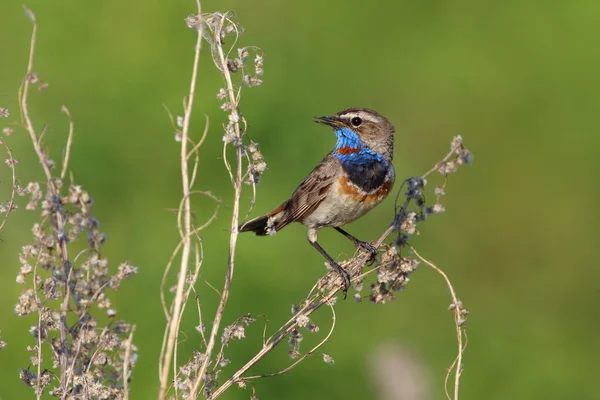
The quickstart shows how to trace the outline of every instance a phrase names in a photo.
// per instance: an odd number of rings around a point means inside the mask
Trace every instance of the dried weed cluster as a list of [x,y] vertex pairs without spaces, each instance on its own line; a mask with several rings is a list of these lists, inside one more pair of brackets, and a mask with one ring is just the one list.
[[[16,282],[25,286],[14,309],[17,315],[23,317],[37,316],[29,331],[33,342],[26,348],[31,354],[28,367],[20,370],[21,381],[32,388],[39,399],[50,386],[49,395],[65,399],[106,399],[127,398],[129,375],[135,364],[137,350],[131,341],[134,328],[126,322],[116,318],[117,312],[111,305],[109,295],[111,290],[118,290],[122,281],[128,279],[137,273],[137,268],[127,263],[122,263],[113,274],[109,271],[108,260],[101,255],[101,248],[106,239],[91,211],[93,202],[90,194],[74,183],[66,184],[65,180],[69,159],[69,152],[73,137],[73,125],[68,109],[63,106],[63,111],[69,119],[69,136],[61,170],[55,172],[57,165],[43,148],[42,139],[45,130],[38,133],[30,116],[28,101],[29,91],[33,84],[40,90],[46,90],[49,85],[32,72],[37,29],[35,17],[31,11],[25,10],[33,23],[30,57],[27,71],[19,93],[21,122],[16,125],[29,135],[36,154],[41,164],[44,179],[21,187],[14,178],[17,161],[5,144],[9,157],[5,163],[13,170],[12,199],[0,209],[5,215],[3,226],[9,213],[16,208],[14,195],[30,197],[24,209],[40,213],[39,221],[32,226],[33,242],[23,247],[18,257],[21,266],[16,277]],[[5,127],[2,132],[8,137],[16,131],[11,127]]]

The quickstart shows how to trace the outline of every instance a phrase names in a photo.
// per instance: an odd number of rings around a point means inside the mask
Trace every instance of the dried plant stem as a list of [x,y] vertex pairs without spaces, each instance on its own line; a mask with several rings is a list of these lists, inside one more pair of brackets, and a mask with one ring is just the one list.
[[[10,166],[11,168],[12,182],[11,192],[11,196],[10,200],[8,204],[8,208],[0,225],[0,230],[3,228],[7,221],[9,216],[14,209],[15,205],[16,189],[17,180],[16,179],[16,166],[14,163]],[[0,140],[0,144],[4,146],[7,153],[9,159],[12,160],[14,159],[11,149],[8,146],[4,141]]]
[[441,165],[449,160],[455,153],[452,148],[451,151],[448,153],[446,155],[443,159],[438,162],[429,170],[424,174],[423,173],[422,178],[425,178],[432,173],[438,170]]
[[[190,121],[196,86],[200,54],[202,43],[201,25],[199,22],[197,30],[197,38],[189,94],[185,106],[181,145],[181,166],[183,193],[183,211],[184,215],[183,224],[182,244],[181,262],[176,293],[171,314],[168,320],[168,336],[164,354],[160,367],[160,387],[158,399],[161,400],[165,399],[168,387],[169,372],[171,363],[176,346],[176,340],[180,324],[180,318],[184,300],[184,291],[189,265],[191,251],[192,229],[191,207],[190,192],[191,193],[188,160],[188,142]],[[201,3],[197,0],[198,15],[201,19]]]
[[129,366],[131,359],[131,355],[132,341],[133,337],[136,327],[137,326],[133,325],[130,332],[127,342],[125,351],[125,355],[123,361],[123,378],[124,396],[124,400],[129,400],[129,391],[128,386],[129,376]]
[[[190,394],[190,398],[196,398],[198,390],[206,372],[213,353],[221,322],[230,292],[230,288],[234,272],[236,247],[237,243],[241,193],[243,181],[242,161],[243,153],[243,148],[238,144],[235,149],[236,153],[236,175],[233,181],[234,195],[231,223],[228,263],[223,289],[221,293],[220,300],[213,322],[205,353],[205,357],[196,378]],[[238,99],[234,92],[231,76],[223,50],[221,42],[217,40],[216,44],[221,70],[226,82],[226,87],[232,107],[233,113],[239,116],[238,103]],[[238,120],[234,125],[236,137],[241,144],[241,132]],[[224,16],[221,21],[220,31],[225,20]]]
[[68,165],[70,156],[70,151],[72,144],[74,133],[74,125],[72,117],[70,111],[64,104],[61,109],[67,116],[69,123],[69,131],[67,143],[64,157],[63,161],[61,174],[60,176],[61,180],[64,180],[66,175]]
[[[321,287],[321,292],[313,295],[308,299],[303,307],[298,311],[296,315],[280,328],[276,333],[267,340],[262,349],[220,386],[208,399],[214,400],[232,385],[242,379],[242,375],[274,349],[280,343],[295,329],[298,327],[298,317],[303,316],[309,316],[323,306],[331,303],[332,299],[344,285],[342,279],[334,272],[327,275],[319,280],[316,286]],[[358,256],[343,263],[341,265],[351,276],[355,276],[364,266],[369,261],[370,253],[366,252],[361,252]],[[374,245],[378,248],[392,232],[394,227],[389,227],[380,237]]]
[[[127,344],[125,336],[131,326],[124,321],[109,322],[100,330],[102,325],[90,311],[96,300],[98,309],[105,309],[109,318],[116,316],[116,310],[110,308],[110,300],[104,296],[106,288],[118,289],[122,280],[137,274],[137,267],[122,262],[114,276],[108,273],[107,263],[98,250],[107,237],[97,229],[98,222],[91,213],[92,199],[86,191],[73,183],[65,190],[64,180],[67,175],[74,134],[73,120],[67,106],[61,107],[69,122],[69,132],[60,170],[53,172],[54,164],[43,142],[46,126],[36,132],[29,107],[30,90],[39,77],[33,72],[38,28],[35,16],[28,8],[23,9],[33,25],[26,72],[18,92],[21,124],[29,134],[34,151],[42,167],[42,182],[31,182],[26,189],[14,189],[20,195],[28,193],[32,196],[26,209],[35,210],[41,199],[41,218],[31,229],[36,242],[23,246],[19,255],[20,269],[16,283],[25,283],[31,277],[31,285],[23,291],[15,308],[16,315],[25,316],[38,313],[36,324],[30,331],[37,338],[35,346],[27,348],[35,354],[30,357],[30,366],[20,370],[20,380],[33,389],[37,399],[43,398],[46,387],[54,382],[50,395],[64,399],[76,397],[87,398],[105,398],[107,393],[112,397],[127,398],[127,382],[123,382],[123,364],[116,359],[125,353],[125,376],[135,363],[135,346],[131,346],[132,330]],[[79,252],[69,254],[68,243],[73,243],[87,232],[87,247]],[[53,362],[43,369],[43,356],[50,352]],[[78,260],[85,254],[86,259],[79,265]],[[42,351],[42,345],[48,345],[48,351]],[[45,182],[45,190],[40,189]]]
[[[466,347],[466,332],[464,328],[464,317],[465,319],[464,309],[461,302],[456,295],[455,289],[447,275],[438,267],[428,260],[424,258],[411,246],[410,247],[411,251],[423,262],[433,269],[442,276],[446,283],[452,298],[452,308],[454,312],[454,316],[458,350],[457,356],[448,370],[446,377],[446,395],[449,400],[458,400],[459,398],[460,377],[462,373],[462,357]],[[450,396],[447,385],[451,373],[453,369],[455,370],[453,396]],[[463,345],[463,335],[465,340]]]
[[[38,359],[37,368],[36,390],[35,391],[36,395],[36,399],[41,399],[42,394],[41,375],[42,353],[42,331],[40,328],[42,325],[42,314],[41,311],[38,315],[37,343],[37,350],[36,354]],[[35,301],[39,303],[38,290],[37,284],[34,279],[33,286],[34,284],[34,291]],[[37,276],[37,268],[39,264],[39,253],[33,268],[33,276]]]
[[331,303],[325,303],[329,306],[332,313],[332,324],[328,333],[320,342],[309,351],[296,360],[289,366],[281,370],[276,372],[263,375],[250,376],[243,378],[248,380],[268,377],[272,377],[284,374],[292,369],[305,359],[311,355],[324,344],[328,341],[332,334],[335,328],[337,320],[334,307]]
[[[61,371],[60,382],[64,393],[63,398],[67,397],[67,392],[65,384],[67,378],[69,353],[67,344],[68,328],[67,316],[71,294],[71,287],[70,283],[71,271],[69,260],[67,244],[64,233],[65,222],[63,213],[58,212],[54,214],[55,219],[50,219],[54,226],[54,233],[59,244],[58,251],[63,267],[65,279],[65,295],[61,309],[61,316],[60,333],[61,337],[60,370]],[[30,78],[33,72],[33,66],[37,33],[37,23],[34,14],[29,9],[25,8],[26,13],[31,20],[33,25],[27,69],[19,94],[22,121],[30,135],[34,149],[44,171],[49,191],[52,196],[58,197],[58,191],[53,181],[49,159],[44,153],[41,147],[40,138],[38,138],[30,116],[28,105],[28,98],[30,83]],[[71,142],[70,140],[67,144],[66,154],[69,154]],[[65,157],[65,163],[62,168],[66,171],[68,159]]]
[[33,13],[30,10],[26,9],[27,14],[31,17],[32,24],[33,24],[29,55],[26,73],[19,92],[20,104],[22,119],[25,126],[30,135],[35,151],[41,163],[48,182],[53,187],[51,171],[41,147],[31,119],[29,114],[28,103],[28,98],[30,82],[30,77],[33,72],[33,66],[37,36],[37,23]]

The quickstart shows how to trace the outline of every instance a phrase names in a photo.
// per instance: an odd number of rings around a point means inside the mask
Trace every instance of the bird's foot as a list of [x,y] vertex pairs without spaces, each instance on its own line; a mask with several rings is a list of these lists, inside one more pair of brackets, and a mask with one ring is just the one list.
[[370,243],[369,242],[357,241],[357,246],[366,251],[370,253],[370,256],[368,260],[368,264],[372,264],[374,262],[378,252],[377,248]]
[[350,277],[349,273],[342,268],[339,264],[335,263],[333,263],[333,267],[338,275],[342,278],[343,283],[343,287],[344,301],[347,297],[347,293],[350,286]]

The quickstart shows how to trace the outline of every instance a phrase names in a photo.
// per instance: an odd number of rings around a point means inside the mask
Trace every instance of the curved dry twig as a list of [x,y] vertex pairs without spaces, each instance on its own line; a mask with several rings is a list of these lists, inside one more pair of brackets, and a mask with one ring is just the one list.
[[[190,193],[191,192],[188,162],[187,158],[188,148],[187,149],[191,114],[193,105],[198,73],[198,68],[202,43],[201,25],[199,24],[197,31],[197,38],[188,98],[185,107],[182,131],[181,150],[180,156],[181,160],[182,183],[184,202],[184,230],[180,269],[171,318],[168,322],[169,328],[167,334],[166,344],[164,347],[164,353],[161,352],[161,362],[159,368],[159,374],[160,386],[158,398],[160,400],[165,399],[168,387],[170,367],[176,345],[176,340],[180,322],[179,316],[183,305],[184,290],[189,266],[189,259],[191,251],[191,239],[192,223]],[[201,5],[199,0],[196,0],[198,15],[201,15]]]
[[69,162],[70,155],[70,151],[72,146],[74,134],[74,125],[72,117],[70,111],[64,104],[61,109],[67,116],[69,123],[69,132],[66,146],[65,153],[63,160],[62,168],[60,176],[60,179],[64,181]]
[[[446,396],[450,400],[458,400],[459,398],[460,377],[462,373],[462,359],[466,346],[466,335],[465,324],[468,311],[464,309],[462,302],[458,298],[451,282],[446,273],[430,261],[424,258],[410,245],[410,249],[420,260],[433,269],[442,276],[445,281],[452,298],[452,303],[450,308],[454,313],[454,317],[457,340],[458,350],[457,356],[449,368],[446,376],[445,383]],[[453,369],[455,370],[453,396],[451,397],[448,390],[447,382]],[[463,336],[465,338],[465,342],[463,345]]]
[[[10,201],[9,201],[6,212],[0,224],[0,230],[3,228],[8,220],[9,215],[14,211],[15,207],[16,189],[17,185],[16,180],[17,182],[16,173],[16,162],[12,161],[9,166],[11,168],[12,184]],[[14,160],[13,154],[11,150],[8,146],[4,141],[0,139],[0,144],[3,145],[8,155],[8,160]]]
[[[223,289],[215,316],[205,352],[205,358],[201,365],[189,396],[194,398],[203,380],[211,359],[223,315],[228,299],[235,266],[235,256],[238,234],[238,230],[241,192],[243,183],[242,178],[242,157],[243,149],[239,144],[236,148],[236,172],[235,179],[233,183],[234,191],[234,196],[231,223],[228,263]],[[220,24],[217,30],[216,40],[213,44],[216,49],[218,56],[218,63],[221,67],[222,74],[225,79],[227,91],[233,112],[239,115],[239,111],[237,110],[239,99],[234,96],[234,90],[231,76],[223,50],[222,43],[219,38],[222,28],[227,18],[224,14],[221,19]],[[235,135],[240,142],[241,140],[241,133],[238,119],[234,124]]]
[[[19,92],[20,106],[23,124],[29,134],[36,154],[41,164],[44,171],[49,192],[54,196],[58,196],[58,192],[52,176],[49,159],[41,148],[40,138],[38,138],[29,113],[28,97],[30,84],[30,78],[33,72],[33,66],[37,36],[37,22],[35,16],[32,11],[24,7],[26,13],[32,22],[32,33],[30,43],[30,49],[26,72]],[[69,326],[67,320],[68,306],[71,299],[71,285],[69,284],[71,276],[71,269],[69,261],[67,242],[63,237],[58,237],[59,247],[59,255],[62,261],[66,280],[65,285],[65,294],[61,311],[61,319],[60,330],[62,351],[60,358],[61,384],[65,383],[68,372],[67,364],[69,355],[67,349],[67,339]],[[56,213],[55,231],[59,233],[64,231],[65,222],[64,217],[61,213]]]
[[[259,361],[276,347],[293,330],[298,327],[297,316],[309,316],[324,305],[329,304],[339,291],[345,287],[340,275],[334,272],[330,272],[318,281],[317,286],[320,287],[320,293],[313,295],[311,299],[307,299],[304,305],[298,310],[297,314],[279,329],[275,335],[271,336],[261,350],[221,385],[208,399],[214,400],[233,384],[239,381],[246,372]],[[370,257],[370,252],[362,251],[358,256],[340,264],[353,278],[365,266]],[[374,244],[379,247],[383,242],[393,231],[393,227],[389,227]]]
[[327,303],[332,313],[332,325],[327,335],[315,346],[310,350],[304,354],[289,366],[277,372],[268,374],[252,376],[244,377],[243,380],[249,380],[276,376],[284,374],[292,369],[305,359],[311,355],[329,340],[335,328],[337,320],[334,307],[332,303]]
[[123,378],[124,396],[124,400],[129,400],[129,392],[128,388],[129,378],[129,366],[131,362],[131,350],[133,345],[132,342],[133,336],[137,325],[132,325],[131,330],[129,336],[127,340],[125,355],[123,359]]

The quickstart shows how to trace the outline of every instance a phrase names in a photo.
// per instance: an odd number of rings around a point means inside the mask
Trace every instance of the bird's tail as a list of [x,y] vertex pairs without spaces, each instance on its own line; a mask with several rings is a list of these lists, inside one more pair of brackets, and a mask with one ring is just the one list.
[[284,217],[285,215],[286,202],[274,210],[262,216],[253,219],[242,224],[238,228],[238,232],[244,232],[251,231],[260,236],[271,235],[283,228],[290,221],[286,221]]

